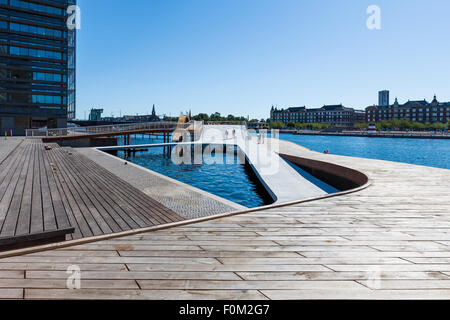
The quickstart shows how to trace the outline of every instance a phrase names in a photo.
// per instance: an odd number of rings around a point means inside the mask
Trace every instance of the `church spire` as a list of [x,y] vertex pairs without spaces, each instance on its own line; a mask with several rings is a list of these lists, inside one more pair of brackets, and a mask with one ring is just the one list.
[[153,104],[152,112],[152,116],[156,116],[156,114],[155,105]]

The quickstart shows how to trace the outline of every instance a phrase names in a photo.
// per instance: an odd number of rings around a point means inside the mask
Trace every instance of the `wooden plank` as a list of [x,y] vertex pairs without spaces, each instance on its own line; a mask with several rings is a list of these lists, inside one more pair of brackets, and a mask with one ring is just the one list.
[[19,214],[27,176],[31,155],[34,149],[34,145],[30,143],[30,147],[27,152],[24,156],[24,160],[23,165],[17,177],[17,180],[15,184],[14,191],[12,195],[9,207],[8,212],[3,222],[1,232],[2,237],[14,236],[16,234],[16,230],[17,222]]
[[19,299],[23,299],[24,295],[24,291],[21,287],[20,289],[0,289],[0,299],[12,299],[16,300]]
[[[122,186],[119,191],[118,189],[112,191],[118,197],[125,199],[129,199],[129,204],[139,212],[141,212],[142,218],[146,220],[149,225],[156,225],[180,220],[175,217],[175,219],[171,218],[167,218],[164,210],[160,209],[161,204],[157,203],[158,204],[154,203],[154,200],[150,198],[140,197],[139,192],[135,189],[130,189],[128,185],[122,181],[117,181],[118,185]],[[114,179],[114,177],[105,172],[97,173],[90,171],[91,175],[95,175],[98,179],[103,176],[109,179]]]
[[41,142],[39,145],[39,150],[43,153],[44,165],[47,179],[50,191],[53,207],[54,217],[47,219],[44,211],[44,224],[48,231],[48,223],[45,223],[48,220],[56,222],[57,227],[62,229],[71,227],[71,225],[64,207],[61,196],[57,187],[52,168],[51,168],[46,152],[43,151],[43,146]]
[[66,170],[62,163],[60,163],[53,153],[49,151],[48,155],[53,162],[58,171],[63,175],[66,182],[69,186],[79,205],[83,208],[82,213],[86,215],[89,212],[88,216],[93,218],[100,229],[100,234],[111,233],[113,232],[113,230],[106,220],[103,217],[89,198],[86,193],[87,191],[75,180],[73,175],[71,171]]
[[[45,288],[49,289],[62,288],[67,288],[67,284],[66,279],[0,279],[0,288]],[[81,284],[82,288],[89,289],[137,289],[139,288],[135,280],[122,280],[118,279],[113,281],[93,280],[89,280],[81,279]]]
[[59,160],[67,166],[68,166],[69,170],[72,170],[76,178],[80,184],[84,184],[91,194],[90,197],[97,207],[107,219],[113,219],[117,224],[120,228],[119,231],[122,231],[146,226],[144,225],[139,225],[131,219],[125,211],[121,207],[117,202],[117,199],[110,198],[103,190],[106,186],[100,183],[94,183],[85,173],[84,175],[75,167],[68,162],[63,156],[59,155]]
[[121,263],[140,263],[149,264],[153,263],[176,264],[203,264],[220,265],[220,262],[213,258],[192,258],[170,257],[89,257],[85,256],[81,257],[61,257],[59,256],[55,257],[49,256],[45,257],[27,256],[17,256],[3,259],[4,262],[56,262],[61,263],[65,262],[80,263],[92,263],[96,264],[101,263],[114,263],[112,264]]
[[321,281],[317,280],[303,281],[263,281],[229,280],[225,281],[219,280],[137,280],[137,281],[141,289],[149,289],[196,290],[282,290],[286,289],[297,290],[325,289],[332,290],[340,289],[341,290],[349,290],[368,289],[361,284],[354,281]]
[[56,153],[52,152],[52,157],[57,165],[60,171],[64,171],[69,178],[73,186],[78,192],[81,197],[91,212],[92,216],[94,217],[98,224],[101,228],[103,233],[109,233],[118,232],[122,231],[118,224],[116,220],[108,214],[105,209],[101,206],[96,198],[92,194],[93,190],[88,186],[84,185],[78,178],[74,172],[74,171],[69,169],[64,162]]
[[[105,169],[99,166],[89,159],[79,154],[77,161],[81,162],[90,173],[92,176],[96,176],[99,180],[106,176],[109,179],[116,180],[121,187],[120,192],[124,194],[124,198],[132,200],[131,205],[137,204],[138,208],[144,215],[147,211],[155,215],[149,215],[148,219],[156,219],[160,222],[155,224],[175,222],[183,220],[182,218],[150,197],[149,197],[126,182],[120,179]],[[84,161],[80,161],[81,158]]]
[[[0,165],[2,169],[0,172],[0,185],[7,185],[9,181],[5,178],[10,175],[12,170],[18,165],[19,160],[22,155],[23,150],[27,149],[26,148],[26,144],[22,143],[15,149],[15,151],[8,155],[8,156]],[[1,200],[1,195],[4,193],[0,191],[0,198]],[[5,184],[2,182],[6,181]]]
[[[56,187],[61,197],[62,202],[65,211],[68,217],[70,225],[76,229],[73,234],[68,235],[68,239],[74,239],[82,238],[84,233],[84,236],[92,236],[93,234],[86,220],[79,210],[78,206],[76,204],[70,194],[70,192],[66,193],[67,189],[67,186],[62,184],[57,174],[52,172]],[[41,159],[43,156],[41,153]]]
[[44,153],[40,158],[40,166],[41,186],[41,190],[43,210],[43,222],[44,230],[48,230],[55,227],[57,225],[54,210],[54,208],[51,195],[51,191],[49,183],[47,171],[49,167],[49,161],[44,157]]
[[19,212],[17,220],[17,224],[14,235],[20,235],[29,234],[31,230],[31,212],[32,206],[34,171],[34,165],[37,152],[37,146],[35,142],[32,147],[30,159],[28,163],[28,170],[23,191]]
[[[116,177],[106,177],[103,173],[99,173],[100,170],[95,170],[94,174],[89,167],[88,172],[85,166],[81,166],[82,170],[89,173],[85,177],[100,186],[99,190],[102,194],[102,196],[111,197],[108,195],[114,196],[115,201],[120,209],[120,211],[126,211],[126,217],[123,218],[130,224],[137,224],[137,227],[145,227],[164,223],[164,220],[159,220],[151,216],[145,215],[141,206],[142,201],[134,201],[127,195],[123,191],[122,182]],[[73,162],[81,165],[80,159],[73,161]],[[145,206],[148,201],[144,202],[144,208]],[[153,212],[156,208],[152,208]],[[147,211],[145,207],[144,211]]]
[[38,151],[34,159],[34,175],[32,185],[33,194],[32,198],[31,209],[31,213],[30,232],[33,233],[44,231],[44,224],[42,196],[41,181],[42,180],[41,173],[41,167],[42,151],[38,147]]
[[[55,173],[58,177],[64,193],[70,204],[72,211],[73,211],[83,236],[101,235],[103,232],[92,215],[90,211],[81,198],[77,191],[71,183],[65,172],[59,170]],[[85,220],[87,224],[83,224],[83,220]],[[53,160],[50,156],[49,160]]]
[[151,299],[164,300],[168,299],[173,300],[185,300],[189,299],[198,300],[209,300],[216,299],[223,300],[227,299],[234,300],[266,300],[266,296],[255,290],[211,290],[207,291],[195,290],[105,290],[83,289],[79,290],[57,289],[25,289],[25,299],[88,299],[110,299],[114,300],[121,299],[135,299],[140,300]]
[[8,213],[9,208],[11,200],[13,196],[15,187],[19,177],[20,172],[24,164],[26,153],[29,149],[31,145],[27,144],[22,148],[20,148],[20,155],[16,161],[15,166],[11,167],[7,175],[4,180],[0,186],[0,226],[2,225]]
[[[119,279],[126,280],[155,280],[174,279],[197,280],[236,280],[240,281],[242,279],[232,272],[139,272],[119,271],[121,272],[113,271],[82,271],[82,279],[103,280],[115,280]],[[67,273],[63,271],[29,271],[27,274],[27,279],[67,279]]]
[[[37,262],[33,263],[12,263],[0,262],[0,270],[28,270],[26,271],[35,270],[58,270],[66,272],[69,266],[73,265],[73,263],[41,263]],[[81,270],[86,271],[92,270],[93,271],[126,271],[127,267],[123,264],[83,264],[77,263]]]
[[[123,192],[122,183],[121,179],[113,175],[103,175],[104,169],[99,166],[87,158],[82,158],[73,149],[65,149],[52,145],[52,150],[48,151],[48,155],[53,163],[58,165],[59,170],[56,174],[56,180],[62,180],[67,183],[66,189],[62,193],[65,200],[70,201],[67,197],[67,192],[70,191],[74,199],[80,207],[80,213],[85,213],[86,208],[96,210],[95,213],[102,217],[108,224],[114,224],[119,226],[119,229],[108,231],[103,230],[100,232],[107,233],[128,230],[131,228],[137,228],[150,226],[161,223],[177,221],[183,219],[172,212],[148,197],[133,187],[127,186],[126,192]],[[78,220],[73,218],[73,212],[69,214],[69,219]],[[60,182],[56,182],[60,189],[64,189]],[[75,238],[82,236],[84,232],[80,232]],[[87,225],[91,225],[92,221],[87,221]],[[90,220],[88,215],[85,220]],[[134,198],[129,195],[134,194]],[[74,190],[75,188],[82,191]],[[160,216],[164,215],[164,219]]]

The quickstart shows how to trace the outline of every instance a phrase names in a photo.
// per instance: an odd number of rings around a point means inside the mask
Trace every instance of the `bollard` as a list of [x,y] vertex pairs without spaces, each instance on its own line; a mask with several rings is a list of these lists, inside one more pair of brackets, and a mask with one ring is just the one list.
[[12,138],[13,134],[13,131],[11,129],[10,131],[10,135]]
[[5,140],[7,140],[7,131],[5,131]]

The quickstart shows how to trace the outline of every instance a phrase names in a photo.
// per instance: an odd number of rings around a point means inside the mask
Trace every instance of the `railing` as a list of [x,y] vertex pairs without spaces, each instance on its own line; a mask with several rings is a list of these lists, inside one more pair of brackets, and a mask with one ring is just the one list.
[[[81,127],[50,129],[30,129],[26,130],[26,136],[31,138],[34,137],[64,137],[82,135],[102,134],[126,132],[131,131],[154,130],[174,130],[178,127],[179,129],[181,125],[176,122],[151,122],[149,123],[137,123],[129,124],[107,125],[101,126]],[[187,128],[191,123],[181,124],[182,128]]]
[[208,121],[204,124],[207,125],[232,125],[247,126],[247,125],[246,121]]
[[361,131],[352,131],[332,132],[328,132],[309,130],[295,130],[294,133],[300,134],[323,135],[340,135],[353,136],[351,135],[358,136],[367,136],[400,137],[446,137],[450,138],[450,132],[418,132],[396,131],[379,131],[375,132]]

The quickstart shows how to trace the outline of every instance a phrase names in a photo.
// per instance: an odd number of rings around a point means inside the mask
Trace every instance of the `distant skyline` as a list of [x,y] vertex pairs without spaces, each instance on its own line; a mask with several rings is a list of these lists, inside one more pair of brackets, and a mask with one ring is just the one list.
[[[430,101],[435,93],[440,101],[450,101],[449,77],[450,73],[450,44],[447,40],[450,33],[447,16],[450,11],[450,2],[446,0],[355,1],[351,0],[332,1],[264,0],[191,0],[187,1],[153,0],[78,0],[82,15],[82,29],[78,31],[77,66],[77,118],[84,118],[89,109],[99,107],[105,110],[104,116],[131,114],[150,114],[155,103],[157,113],[176,116],[191,109],[193,114],[219,112],[223,115],[247,116],[258,119],[268,118],[271,106],[286,107],[305,106],[313,108],[334,104],[360,109],[378,103],[378,91],[386,89],[390,91],[391,104],[397,96],[400,102],[425,99]],[[369,30],[365,24],[369,16],[365,10],[371,5],[377,5],[381,10],[381,30]]]

